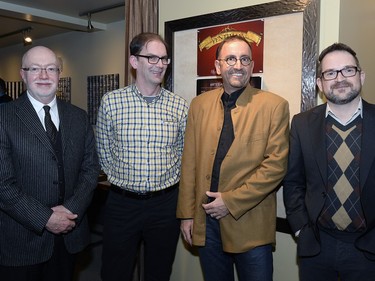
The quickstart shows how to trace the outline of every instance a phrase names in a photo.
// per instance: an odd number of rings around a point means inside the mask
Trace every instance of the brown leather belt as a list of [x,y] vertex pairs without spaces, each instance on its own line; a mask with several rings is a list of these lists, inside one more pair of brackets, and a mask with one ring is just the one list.
[[178,188],[179,184],[179,182],[171,186],[161,190],[150,192],[143,192],[145,193],[138,192],[134,192],[127,190],[124,189],[116,185],[112,184],[111,183],[110,190],[114,192],[122,195],[129,198],[137,199],[141,200],[145,200],[159,196],[170,192]]

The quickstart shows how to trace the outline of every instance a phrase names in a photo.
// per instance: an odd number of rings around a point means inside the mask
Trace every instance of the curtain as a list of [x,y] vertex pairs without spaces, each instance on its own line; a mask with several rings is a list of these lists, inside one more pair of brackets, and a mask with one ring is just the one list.
[[128,85],[134,82],[134,74],[132,68],[129,63],[129,45],[133,37],[138,34],[142,32],[151,32],[158,33],[158,0],[125,0],[125,19],[126,23],[125,34],[125,84]]

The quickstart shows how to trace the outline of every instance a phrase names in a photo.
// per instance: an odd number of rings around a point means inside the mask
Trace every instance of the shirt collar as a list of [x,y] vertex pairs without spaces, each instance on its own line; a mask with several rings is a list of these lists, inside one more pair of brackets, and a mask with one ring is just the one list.
[[235,106],[237,100],[242,93],[245,89],[245,87],[243,88],[238,90],[230,94],[230,95],[225,92],[222,94],[221,98],[223,103],[225,107],[232,108]]
[[52,111],[58,110],[57,109],[56,95],[54,98],[49,104],[44,104],[34,98],[30,95],[28,91],[27,90],[27,95],[34,108],[37,111],[35,112],[39,112],[44,108],[42,107],[46,105],[50,106]]
[[[135,94],[147,102],[146,98],[142,94],[139,90],[135,83],[133,84],[132,85],[132,89]],[[156,96],[149,96],[154,98],[152,102],[154,102],[158,100],[163,94],[164,93],[164,89],[161,87],[160,86],[160,90]]]
[[356,117],[360,115],[362,119],[363,117],[363,105],[362,98],[360,97],[358,105],[357,110],[355,110],[351,118],[344,124],[342,124],[342,123],[338,118],[333,112],[330,107],[328,103],[326,105],[326,110],[325,117],[331,116],[332,117],[337,121],[343,125],[346,125],[353,121]]

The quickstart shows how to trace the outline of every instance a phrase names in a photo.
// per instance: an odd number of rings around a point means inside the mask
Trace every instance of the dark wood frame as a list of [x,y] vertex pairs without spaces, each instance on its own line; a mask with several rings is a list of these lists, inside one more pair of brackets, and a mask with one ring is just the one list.
[[[301,111],[305,111],[317,105],[316,76],[316,71],[318,51],[319,4],[320,0],[282,0],[263,4],[240,8],[218,12],[165,22],[165,39],[171,49],[172,62],[166,73],[165,80],[165,87],[173,92],[173,47],[174,33],[180,31],[236,22],[289,14],[294,13],[303,13],[303,39],[301,91],[301,103],[300,107]],[[286,219],[277,217],[277,231],[291,234],[291,230]]]
[[301,96],[301,111],[305,111],[317,105],[316,81],[316,61],[318,54],[318,26],[319,0],[284,0],[218,12],[165,22],[165,39],[171,49],[172,62],[165,76],[165,87],[173,92],[173,47],[174,33],[180,31],[236,22],[257,19],[294,13],[303,13],[303,38]]

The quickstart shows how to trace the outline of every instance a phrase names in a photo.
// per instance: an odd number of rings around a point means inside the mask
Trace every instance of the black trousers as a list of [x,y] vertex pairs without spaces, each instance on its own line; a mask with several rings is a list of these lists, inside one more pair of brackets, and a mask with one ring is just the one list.
[[176,207],[177,203],[178,189],[156,197],[142,200],[129,197],[110,191],[105,209],[102,266],[102,281],[129,281],[133,280],[133,274],[138,251],[141,241],[143,241],[144,249],[144,281],[168,281],[171,273],[180,231],[179,230],[180,223],[176,218]]
[[55,239],[54,249],[52,257],[47,261],[39,264],[26,266],[0,266],[0,280],[5,281],[66,281],[71,281],[73,278],[74,270],[74,266],[76,258],[76,254],[71,254],[67,252],[62,236],[56,236]]
[[338,240],[323,231],[320,231],[321,251],[318,255],[311,257],[305,257],[299,258],[300,281],[336,281],[340,280],[345,281],[375,281],[375,261],[370,260],[365,257],[364,253],[357,249],[353,243],[349,243]]

